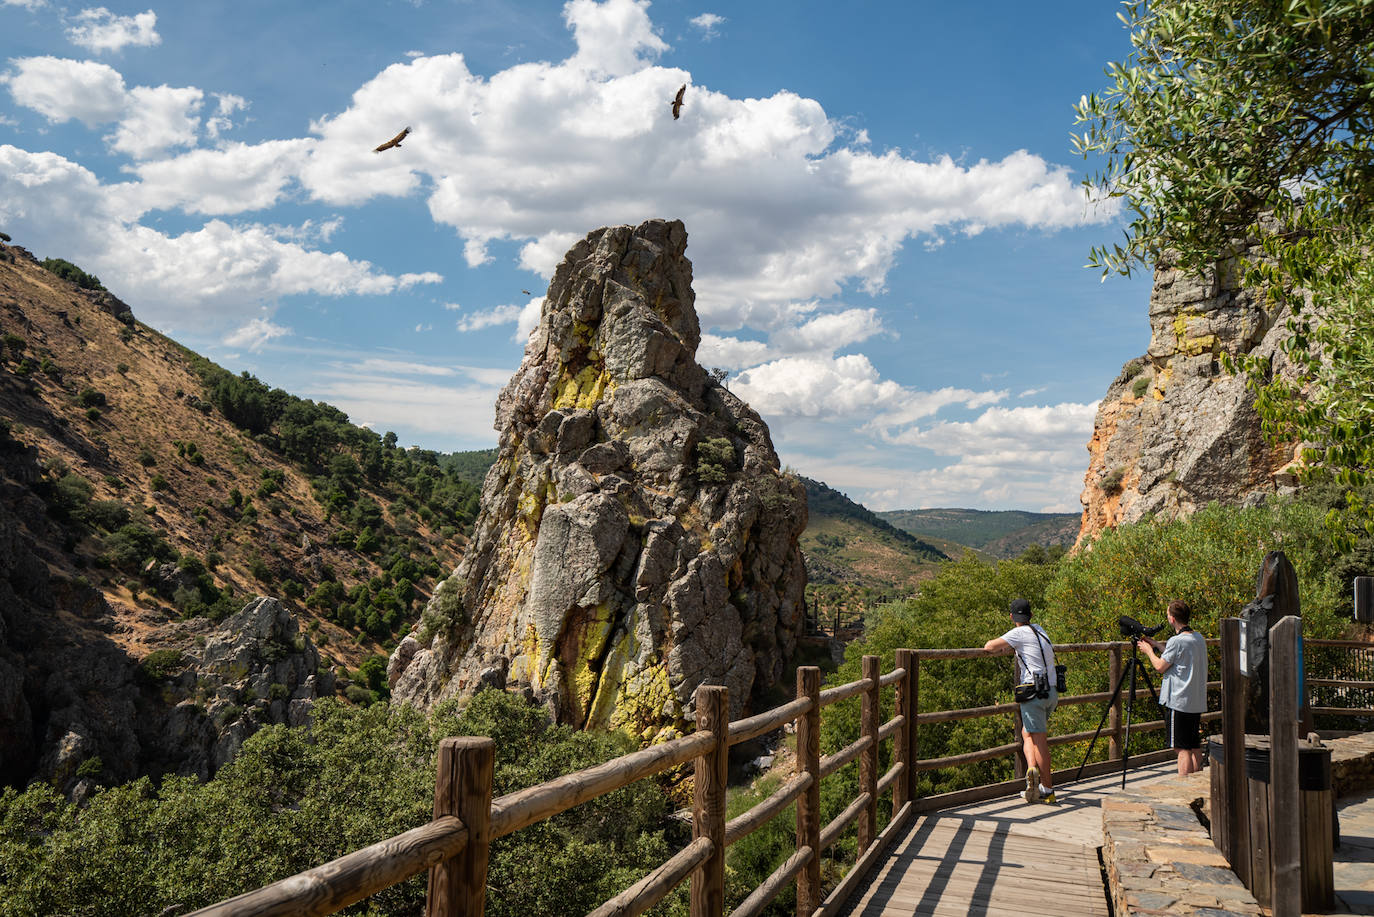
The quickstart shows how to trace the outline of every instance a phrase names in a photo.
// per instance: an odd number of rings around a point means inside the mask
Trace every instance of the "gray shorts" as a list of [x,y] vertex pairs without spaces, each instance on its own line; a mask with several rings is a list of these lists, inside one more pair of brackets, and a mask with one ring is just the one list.
[[1048,715],[1057,708],[1058,695],[1056,690],[1051,685],[1049,697],[1020,703],[1020,712],[1024,731],[1028,733],[1046,733],[1048,729]]

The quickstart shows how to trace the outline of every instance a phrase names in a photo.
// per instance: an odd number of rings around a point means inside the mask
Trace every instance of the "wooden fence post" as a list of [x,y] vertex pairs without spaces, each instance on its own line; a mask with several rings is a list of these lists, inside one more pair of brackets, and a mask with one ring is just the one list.
[[[1108,727],[1109,731],[1109,760],[1120,760],[1122,756],[1122,698],[1118,692],[1109,713]],[[1109,657],[1109,689],[1114,689],[1121,679],[1123,662],[1123,648],[1120,642],[1112,644]]]
[[697,733],[710,731],[715,736],[715,744],[695,760],[694,781],[693,838],[708,837],[713,843],[712,855],[691,875],[690,917],[721,917],[724,911],[724,887],[726,790],[728,774],[729,693],[727,687],[702,685],[697,688],[695,700]]
[[484,911],[490,836],[490,809],[494,760],[494,741],[486,737],[454,737],[442,740],[439,748],[433,813],[435,817],[450,815],[458,817],[468,829],[469,837],[465,848],[457,856],[436,865],[430,869],[425,917],[479,917]]
[[[1016,746],[1013,756],[1013,768],[1014,778],[1018,781],[1024,780],[1028,769],[1028,763],[1025,753],[1025,736],[1023,732],[1023,723],[1018,709],[1010,714],[1013,727],[1013,739]],[[1016,681],[1019,663],[1012,661],[1013,685]]]
[[1283,618],[1270,629],[1270,688],[1272,837],[1272,907],[1274,917],[1298,917],[1301,913],[1302,880],[1301,843],[1302,832],[1298,775],[1298,731],[1299,717],[1298,656],[1302,622],[1296,615]]
[[1248,808],[1248,781],[1245,770],[1245,730],[1246,688],[1245,679],[1240,670],[1241,620],[1233,617],[1223,619],[1220,624],[1222,693],[1222,747],[1224,752],[1226,824],[1226,849],[1222,851],[1246,888],[1252,888],[1250,870],[1250,838]]
[[894,715],[904,719],[904,724],[894,737],[893,763],[902,765],[903,771],[893,786],[893,812],[894,816],[911,797],[913,763],[910,758],[911,738],[914,732],[914,708],[911,701],[915,676],[914,667],[914,655],[910,649],[897,649],[894,654],[896,667],[904,670],[907,674],[895,686]]
[[813,781],[797,800],[797,848],[809,847],[812,852],[812,859],[797,877],[796,912],[799,917],[809,917],[819,905],[821,888],[820,861],[820,747],[819,743],[820,721],[820,668],[812,666],[797,668],[797,697],[808,697],[812,702],[811,708],[797,719],[797,753],[798,771],[810,774]]
[[876,836],[877,792],[879,761],[879,727],[881,719],[880,687],[881,661],[878,655],[863,655],[862,660],[862,677],[870,683],[862,695],[861,708],[861,732],[870,738],[870,746],[861,753],[859,765],[859,792],[869,794],[869,800],[858,822],[857,848],[860,855],[866,851]]

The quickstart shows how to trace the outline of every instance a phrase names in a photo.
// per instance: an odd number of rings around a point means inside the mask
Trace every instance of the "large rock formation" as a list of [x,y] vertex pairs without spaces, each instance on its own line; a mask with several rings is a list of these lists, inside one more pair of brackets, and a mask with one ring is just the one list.
[[1244,504],[1295,484],[1291,470],[1294,447],[1265,444],[1252,394],[1243,377],[1225,373],[1220,362],[1223,354],[1266,356],[1275,372],[1286,372],[1289,365],[1279,345],[1288,333],[1284,325],[1287,314],[1241,284],[1238,263],[1232,259],[1202,277],[1165,265],[1156,270],[1150,302],[1151,341],[1146,355],[1128,362],[1100,403],[1089,448],[1090,463],[1081,497],[1085,509],[1078,544],[1082,544],[1114,525],[1138,521],[1152,514],[1167,518],[1185,517],[1206,503]]
[[755,412],[714,381],[694,360],[700,337],[681,222],[652,221],[598,230],[572,248],[556,271],[521,367],[497,400],[500,455],[485,480],[477,529],[467,555],[426,608],[420,631],[403,641],[388,666],[393,696],[423,707],[448,697],[465,697],[484,684],[527,690],[549,705],[561,721],[581,726],[622,728],[648,741],[690,720],[692,691],[702,682],[727,685],[737,715],[757,690],[779,679],[802,627],[804,574],[798,539],[807,522],[804,489],[796,478],[780,473],[767,428]]

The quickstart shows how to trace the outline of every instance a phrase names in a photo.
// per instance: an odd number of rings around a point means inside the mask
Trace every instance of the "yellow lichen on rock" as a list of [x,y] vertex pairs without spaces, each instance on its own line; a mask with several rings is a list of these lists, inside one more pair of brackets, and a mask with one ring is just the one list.
[[592,666],[600,658],[610,634],[612,612],[608,605],[603,604],[594,608],[591,619],[583,627],[583,638],[570,679],[576,698],[584,710],[590,708],[597,687],[598,673]]
[[608,394],[614,390],[615,386],[605,368],[594,364],[589,364],[574,375],[565,374],[558,384],[558,394],[553,405],[554,409],[568,409],[572,408],[588,410],[592,409]]
[[1204,353],[1215,352],[1217,344],[1217,335],[1204,335],[1186,340],[1181,343],[1182,352],[1190,356],[1196,356]]

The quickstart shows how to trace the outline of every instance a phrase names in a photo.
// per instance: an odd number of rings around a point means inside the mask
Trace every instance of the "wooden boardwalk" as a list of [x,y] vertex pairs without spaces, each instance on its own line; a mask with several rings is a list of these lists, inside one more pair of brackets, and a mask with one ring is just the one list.
[[[903,836],[894,839],[886,858],[853,894],[844,913],[856,917],[883,917],[887,915],[984,915],[988,917],[1021,917],[1029,913],[1051,913],[1065,917],[1108,917],[1109,910],[1098,850],[1102,843],[1100,802],[1103,797],[1120,788],[1120,772],[1058,788],[1059,806],[1027,805],[1018,795],[918,816]],[[1131,770],[1127,785],[1168,778],[1176,771],[1174,762]]]

